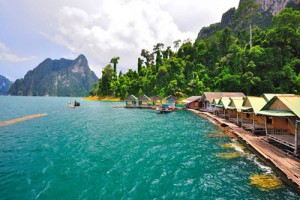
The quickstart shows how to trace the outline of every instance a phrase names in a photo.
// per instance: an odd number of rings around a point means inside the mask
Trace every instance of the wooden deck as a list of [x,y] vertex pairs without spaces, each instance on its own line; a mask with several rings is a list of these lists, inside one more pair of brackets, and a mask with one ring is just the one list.
[[275,141],[282,144],[287,146],[293,149],[295,149],[295,138],[294,136],[290,134],[282,135],[269,134],[268,133],[267,138]]
[[295,183],[300,189],[300,164],[299,160],[288,154],[282,150],[270,144],[265,140],[266,136],[261,136],[259,137],[252,134],[251,132],[247,131],[228,121],[212,114],[205,112],[201,112],[194,110],[189,110],[201,116],[205,116],[209,119],[215,121],[221,125],[229,127],[230,132],[234,134],[243,140],[248,144],[267,160],[274,164],[274,166],[286,175],[288,179]]

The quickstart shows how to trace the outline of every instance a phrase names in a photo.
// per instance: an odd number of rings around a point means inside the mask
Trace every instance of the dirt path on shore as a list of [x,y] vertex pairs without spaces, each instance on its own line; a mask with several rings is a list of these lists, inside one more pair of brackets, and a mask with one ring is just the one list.
[[0,122],[0,127],[9,125],[24,121],[40,117],[47,115],[45,114],[35,114],[33,115],[25,116],[23,117],[11,120]]

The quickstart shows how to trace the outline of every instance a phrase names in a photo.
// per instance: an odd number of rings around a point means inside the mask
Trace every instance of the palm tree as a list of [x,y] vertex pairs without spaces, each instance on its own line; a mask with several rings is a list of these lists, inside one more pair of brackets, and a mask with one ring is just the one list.
[[177,51],[177,50],[181,42],[181,40],[177,40],[173,42],[176,53]]
[[118,62],[118,60],[121,58],[117,57],[113,57],[110,62],[111,63],[113,64],[115,75],[117,73],[116,69]]

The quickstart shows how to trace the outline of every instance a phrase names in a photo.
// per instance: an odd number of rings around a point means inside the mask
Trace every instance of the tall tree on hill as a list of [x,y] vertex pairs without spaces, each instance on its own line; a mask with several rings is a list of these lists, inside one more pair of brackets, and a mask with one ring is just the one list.
[[147,67],[149,67],[151,63],[152,63],[154,58],[153,54],[151,54],[148,50],[142,49],[141,54],[141,56],[145,58],[145,63]]
[[142,68],[143,60],[140,58],[138,58],[138,73],[140,73]]
[[161,49],[164,48],[164,44],[162,43],[158,43],[155,45],[154,46],[153,50],[156,55],[156,64],[154,72],[155,70],[155,74],[156,73],[158,69],[162,64],[162,58]]
[[180,45],[181,41],[182,40],[177,40],[173,42],[176,53]]
[[114,76],[115,76],[115,73],[112,66],[109,64],[105,67],[104,68],[102,72],[102,77],[103,78],[99,79],[99,86],[101,83],[102,89],[102,94],[103,92],[102,96],[103,95],[109,96],[111,94],[110,91],[110,85],[112,81]]
[[118,62],[120,58],[118,57],[113,57],[110,62],[111,64],[112,62],[115,74],[117,73],[117,69],[116,69]]

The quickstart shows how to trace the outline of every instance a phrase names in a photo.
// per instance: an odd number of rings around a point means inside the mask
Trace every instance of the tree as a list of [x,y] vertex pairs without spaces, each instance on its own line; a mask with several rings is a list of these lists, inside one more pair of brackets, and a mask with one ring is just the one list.
[[176,53],[180,45],[181,41],[180,39],[178,40],[177,40],[173,42]]
[[109,63],[103,70],[102,73],[101,83],[102,87],[103,95],[109,96],[111,94],[110,91],[110,84],[113,79],[114,75],[115,77],[115,72],[113,68]]
[[117,57],[113,57],[110,62],[111,64],[112,62],[115,74],[117,73],[117,68],[116,70],[118,62],[118,60],[121,58]]

